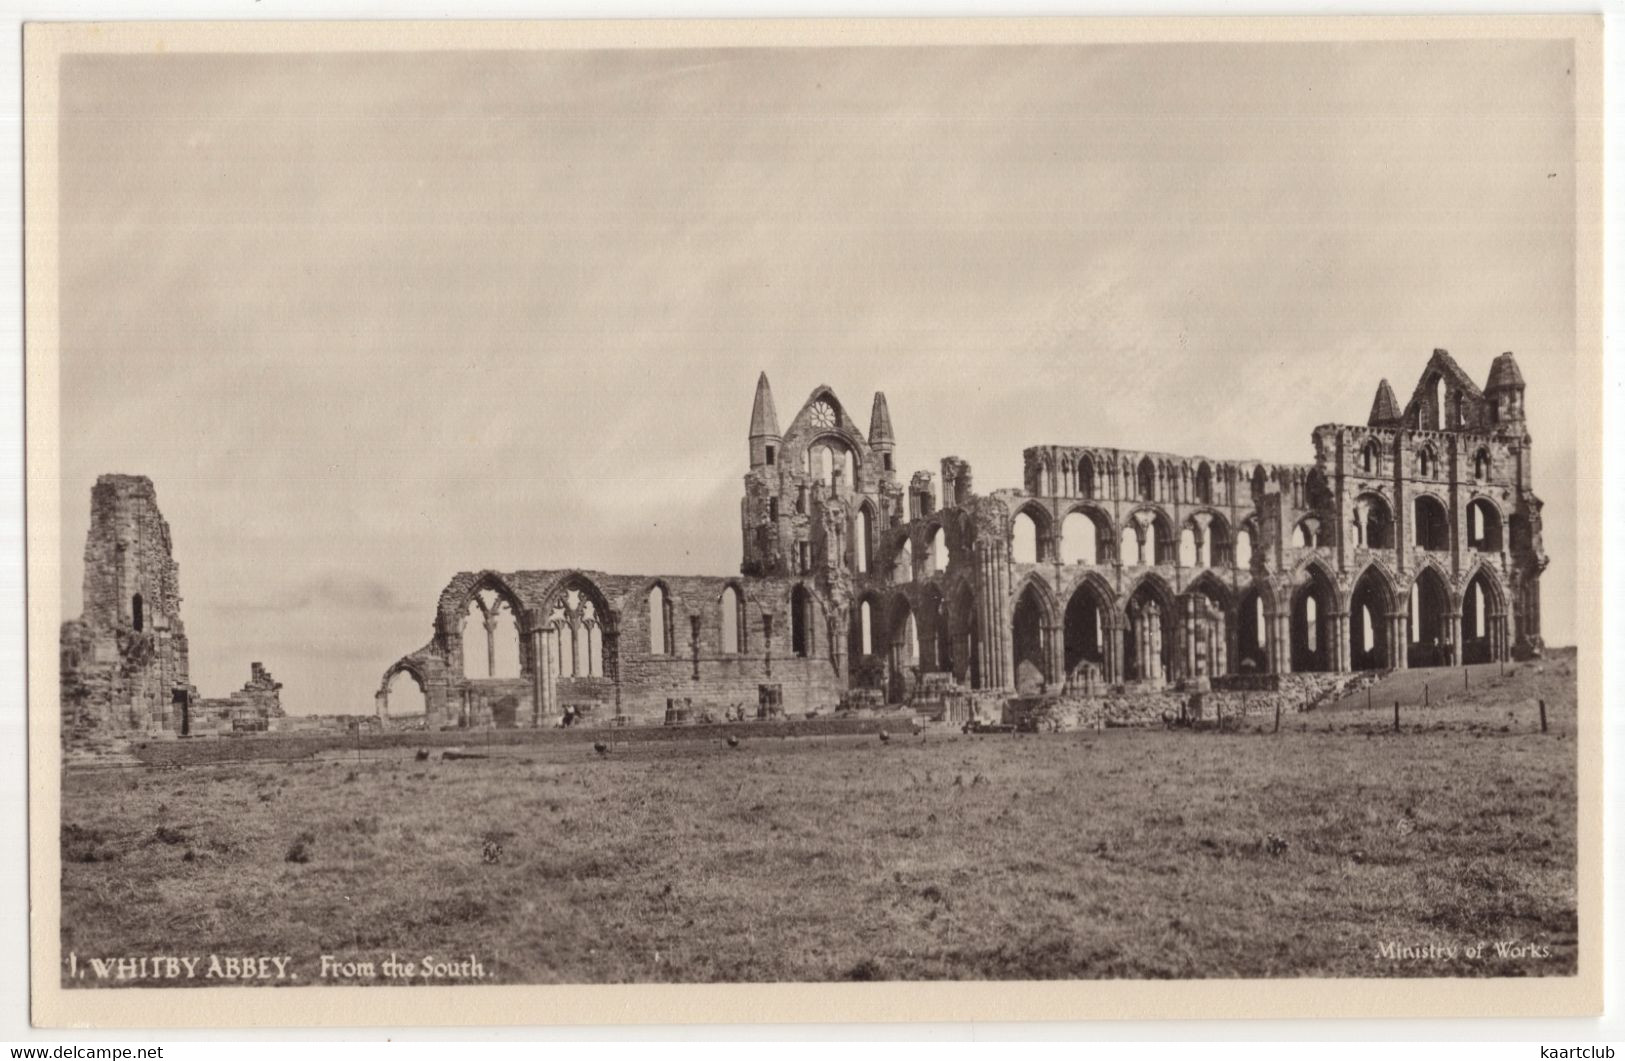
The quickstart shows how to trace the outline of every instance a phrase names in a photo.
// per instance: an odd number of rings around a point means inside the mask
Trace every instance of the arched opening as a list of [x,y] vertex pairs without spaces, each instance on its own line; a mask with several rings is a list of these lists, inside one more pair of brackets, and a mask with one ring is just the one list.
[[1350,667],[1355,670],[1386,670],[1392,666],[1389,645],[1389,616],[1392,605],[1392,595],[1375,568],[1368,568],[1357,581],[1350,599]]
[[1140,509],[1130,518],[1129,525],[1139,528],[1140,536],[1137,542],[1136,563],[1143,565],[1176,564],[1178,553],[1178,538],[1165,514],[1157,509]]
[[1491,478],[1492,470],[1491,458],[1487,449],[1481,447],[1474,456],[1474,478],[1481,482],[1486,481]]
[[1376,440],[1367,440],[1361,451],[1360,464],[1361,471],[1365,474],[1376,476],[1381,474],[1381,447]]
[[[1220,676],[1231,673],[1237,663],[1230,652],[1231,614],[1228,606],[1229,592],[1224,583],[1211,573],[1204,573],[1193,582],[1187,592],[1192,613],[1186,633],[1188,653],[1194,651],[1195,657],[1186,660],[1186,676]],[[1204,671],[1196,669],[1203,656],[1206,662]]]
[[1416,545],[1425,550],[1437,552],[1449,552],[1451,548],[1451,533],[1449,519],[1443,504],[1435,497],[1428,495],[1418,495],[1414,502]]
[[578,585],[569,585],[559,591],[553,599],[544,630],[551,630],[551,645],[547,648],[556,676],[562,678],[578,678],[601,677],[606,673],[606,641],[603,615],[596,600]]
[[899,650],[899,660],[905,669],[918,666],[921,658],[918,625],[913,609],[906,598],[899,596],[898,600],[894,634],[894,642]]
[[649,634],[649,652],[654,655],[668,655],[674,653],[673,607],[668,593],[663,585],[657,583],[649,589],[647,597],[647,614]]
[[385,687],[385,705],[391,718],[399,719],[426,716],[428,711],[426,690],[418,676],[411,670],[403,667],[390,676]]
[[1251,487],[1252,499],[1255,505],[1264,497],[1267,485],[1267,473],[1262,465],[1257,465],[1254,470],[1251,479]]
[[1130,597],[1126,606],[1127,625],[1124,637],[1124,664],[1125,680],[1158,683],[1165,682],[1170,676],[1175,642],[1173,601],[1163,586],[1152,576],[1141,582]]
[[1095,564],[1099,562],[1099,539],[1096,522],[1090,515],[1082,511],[1072,511],[1066,515],[1062,523],[1061,546],[1063,563]]
[[[867,597],[852,606],[849,612],[848,649],[853,665],[864,657],[874,656],[875,652],[875,607]],[[854,665],[852,674],[856,677],[857,669]]]
[[1451,610],[1449,589],[1444,579],[1433,567],[1424,567],[1412,584],[1409,605],[1410,644],[1408,648],[1408,664],[1414,668],[1451,665],[1452,659],[1448,618]]
[[1202,526],[1204,539],[1201,560],[1202,566],[1228,566],[1234,563],[1234,545],[1230,538],[1229,526],[1226,520],[1216,512],[1203,514],[1198,517],[1198,524]]
[[1126,566],[1133,566],[1141,563],[1139,537],[1134,527],[1130,525],[1123,528],[1119,537],[1119,562]]
[[1353,506],[1352,539],[1355,546],[1373,549],[1389,549],[1393,547],[1393,521],[1387,500],[1374,492],[1358,495]]
[[936,586],[930,586],[925,596],[923,614],[929,622],[928,641],[930,649],[928,664],[931,671],[953,673],[955,669],[955,649],[951,625],[952,619],[947,602]]
[[1179,544],[1179,563],[1184,566],[1189,567],[1203,566],[1202,555],[1204,550],[1199,542],[1194,529],[1187,525],[1180,533]]
[[1073,593],[1068,603],[1063,620],[1063,646],[1064,664],[1068,677],[1074,675],[1082,664],[1092,664],[1103,677],[1105,671],[1107,616],[1111,607],[1110,602],[1096,585],[1086,579]]
[[1442,430],[1447,426],[1447,389],[1443,377],[1435,375],[1431,387],[1433,400],[1434,428]]
[[521,650],[518,624],[511,605],[506,598],[486,588],[471,596],[465,614],[463,648],[463,671],[467,679],[521,677]]
[[1156,500],[1156,469],[1153,461],[1148,457],[1143,457],[1139,463],[1137,474],[1137,495],[1141,500],[1152,501]]
[[133,628],[137,633],[144,630],[144,600],[142,594],[137,593],[132,596],[131,605],[131,613]]
[[1293,671],[1318,672],[1331,670],[1333,666],[1332,640],[1334,635],[1335,591],[1324,575],[1316,568],[1311,568],[1308,580],[1294,590],[1291,609],[1290,632]]
[[1417,475],[1421,478],[1434,478],[1438,475],[1439,465],[1437,456],[1431,446],[1423,446],[1417,453]]
[[1267,626],[1263,595],[1256,586],[1249,586],[1242,595],[1237,613],[1237,636],[1235,668],[1242,673],[1263,673],[1269,669],[1267,643]]
[[1322,529],[1321,520],[1315,516],[1309,516],[1299,521],[1294,527],[1291,539],[1292,546],[1298,548],[1314,548],[1322,545]]
[[812,655],[812,596],[804,586],[796,582],[796,587],[790,589],[790,653],[800,660],[805,660]]
[[1490,502],[1483,498],[1476,498],[1468,505],[1468,547],[1480,552],[1495,553],[1502,551],[1502,522],[1499,512]]
[[814,625],[812,611],[813,604],[811,596],[805,586],[798,584],[792,588],[790,599],[791,621],[791,643],[793,655],[799,658],[809,658],[813,653],[813,633]]
[[1095,469],[1093,461],[1088,455],[1083,455],[1077,465],[1078,487],[1078,496],[1087,499],[1092,499],[1096,496],[1095,483]]
[[936,574],[941,574],[947,571],[949,560],[947,538],[945,528],[938,526],[931,532],[930,541],[930,555],[931,573]]
[[1044,609],[1037,589],[1029,583],[1018,599],[1012,622],[1013,647],[1017,693],[1029,695],[1042,691],[1048,680],[1043,640],[1043,625]]
[[1040,559],[1039,528],[1038,523],[1030,513],[1025,509],[1016,513],[1012,521],[1011,560],[1015,563],[1037,563]]
[[858,508],[854,541],[854,547],[857,573],[868,573],[871,568],[873,552],[873,519],[870,507],[867,502]]
[[1500,595],[1484,570],[1480,568],[1469,582],[1463,595],[1461,627],[1462,647],[1462,663],[1467,664],[1492,662],[1496,657],[1495,642],[1502,609],[1499,604]]
[[743,634],[745,627],[742,595],[734,586],[730,585],[724,588],[719,605],[721,638],[721,650],[727,654],[736,654],[744,652]]
[[1198,504],[1213,504],[1213,476],[1211,466],[1204,460],[1198,467],[1195,482],[1195,499]]
[[1253,555],[1253,535],[1249,526],[1243,526],[1237,533],[1234,548],[1234,563],[1237,568],[1250,569]]

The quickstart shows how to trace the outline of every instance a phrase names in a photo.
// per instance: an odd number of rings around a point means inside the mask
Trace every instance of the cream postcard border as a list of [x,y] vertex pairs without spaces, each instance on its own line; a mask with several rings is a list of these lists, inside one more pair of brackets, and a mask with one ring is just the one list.
[[[26,513],[29,734],[31,1013],[35,1025],[57,1027],[433,1026],[844,1021],[1150,1019],[1246,1017],[1582,1017],[1602,1010],[1602,582],[1578,587],[1578,973],[1573,978],[1327,979],[695,985],[360,987],[63,990],[60,971],[60,721],[57,635],[61,622],[58,326],[57,98],[60,61],[68,53],[416,51],[764,46],[788,47],[1062,43],[1362,41],[1436,39],[1572,39],[1576,126],[1576,386],[1577,478],[1602,486],[1602,21],[1600,15],[1268,18],[1136,18],[474,22],[33,23],[24,27],[24,165]],[[1602,491],[1579,490],[1576,546],[1580,570],[1602,566]]]

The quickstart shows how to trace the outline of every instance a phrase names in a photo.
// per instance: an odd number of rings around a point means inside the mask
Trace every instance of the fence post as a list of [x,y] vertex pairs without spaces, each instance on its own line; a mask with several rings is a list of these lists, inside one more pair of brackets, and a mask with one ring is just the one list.
[[1400,732],[1400,715],[1399,702],[1396,698],[1394,702],[1394,716],[1393,729],[1395,733]]
[[1279,734],[1281,715],[1281,706],[1279,700],[1277,700],[1275,706],[1275,715],[1274,732]]
[[1464,690],[1470,690],[1470,672],[1467,666],[1465,664],[1463,668],[1464,686]]
[[1542,733],[1548,733],[1548,727],[1546,705],[1544,699],[1539,699],[1539,709],[1540,727]]
[[1430,706],[1430,683],[1424,681],[1424,706]]

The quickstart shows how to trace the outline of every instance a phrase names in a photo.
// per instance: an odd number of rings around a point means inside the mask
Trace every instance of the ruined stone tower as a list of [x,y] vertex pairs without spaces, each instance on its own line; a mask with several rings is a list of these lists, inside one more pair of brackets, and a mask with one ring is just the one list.
[[91,521],[84,554],[83,611],[80,618],[62,624],[60,646],[62,733],[65,742],[95,734],[116,735],[153,734],[200,735],[213,732],[265,730],[272,719],[283,717],[278,684],[258,661],[252,664],[249,682],[226,698],[200,699],[190,681],[188,641],[180,615],[181,600],[169,526],[159,510],[152,481],[144,476],[108,474],[100,476],[92,493]]
[[63,730],[150,730],[173,727],[177,707],[190,697],[188,643],[180,613],[178,566],[173,558],[170,529],[159,510],[153,483],[146,476],[100,475],[92,494],[91,522],[84,553],[83,612],[80,618],[63,624],[61,639]]

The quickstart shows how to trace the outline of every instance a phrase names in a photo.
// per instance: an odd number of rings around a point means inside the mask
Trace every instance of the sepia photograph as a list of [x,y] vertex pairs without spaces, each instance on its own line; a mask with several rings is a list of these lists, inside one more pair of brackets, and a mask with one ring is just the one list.
[[[1257,24],[1175,20],[1179,31],[1098,23],[416,26],[30,26],[27,42],[30,715],[36,1020],[81,1019],[131,993],[167,1024],[254,988],[284,1015],[331,987],[389,999],[400,1024],[459,987],[473,1012],[502,988],[616,988],[623,1007],[652,985],[867,985],[877,1012],[933,1012],[965,994],[891,1011],[888,991],[979,988],[992,1014],[1038,1002],[1083,1016],[1124,990],[1209,990],[1110,1006],[1223,1016],[1322,1003],[1328,1012],[1591,1012],[1600,1006],[1599,546],[1594,478],[1600,373],[1596,19]],[[704,995],[692,1012],[750,1020],[748,996]],[[566,1020],[562,1001],[521,1019]]]

